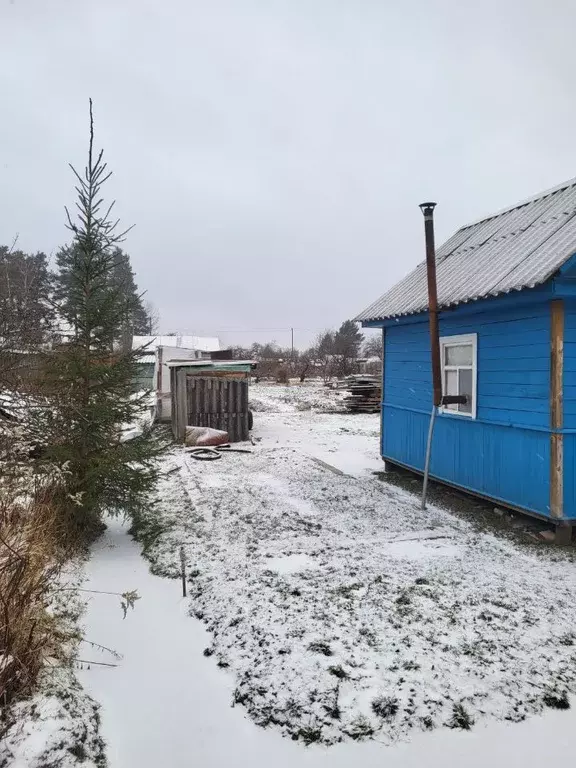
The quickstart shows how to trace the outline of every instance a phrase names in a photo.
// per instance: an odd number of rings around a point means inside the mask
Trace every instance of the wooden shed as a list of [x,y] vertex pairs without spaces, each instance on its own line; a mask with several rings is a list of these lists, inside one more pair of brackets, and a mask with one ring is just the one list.
[[228,432],[231,443],[248,440],[252,424],[248,401],[248,391],[250,376],[257,364],[252,361],[217,360],[192,361],[188,360],[172,360],[167,364],[170,370],[172,407],[171,412],[172,431],[176,440],[183,442],[188,425],[210,427]]
[[[549,520],[569,530],[576,522],[576,179],[459,229],[436,253],[442,380],[443,395],[465,396],[465,404],[441,407],[437,416],[432,449],[431,477],[503,504]],[[422,472],[432,404],[432,381],[425,263],[420,265],[357,317],[365,327],[382,328],[384,345],[381,454],[387,462]]]

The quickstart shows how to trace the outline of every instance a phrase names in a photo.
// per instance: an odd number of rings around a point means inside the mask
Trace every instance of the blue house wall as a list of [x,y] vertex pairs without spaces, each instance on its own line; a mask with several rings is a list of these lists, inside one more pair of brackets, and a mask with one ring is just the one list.
[[[431,476],[512,506],[521,508],[541,516],[550,516],[550,413],[551,301],[555,296],[553,283],[544,288],[461,306],[440,314],[440,336],[477,333],[477,417],[473,419],[453,413],[439,413],[436,422],[432,451]],[[426,314],[379,323],[384,327],[384,363],[382,419],[382,457],[422,472],[432,400],[429,330]],[[564,375],[564,423],[561,431],[564,436],[564,518],[576,518],[576,311],[576,298],[565,302]]]

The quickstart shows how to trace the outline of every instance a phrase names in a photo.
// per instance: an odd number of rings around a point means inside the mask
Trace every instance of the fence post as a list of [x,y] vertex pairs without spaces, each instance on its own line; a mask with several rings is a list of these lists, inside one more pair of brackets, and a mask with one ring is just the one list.
[[184,546],[181,546],[180,549],[181,573],[182,583],[182,587],[183,597],[187,597],[186,573],[186,563]]

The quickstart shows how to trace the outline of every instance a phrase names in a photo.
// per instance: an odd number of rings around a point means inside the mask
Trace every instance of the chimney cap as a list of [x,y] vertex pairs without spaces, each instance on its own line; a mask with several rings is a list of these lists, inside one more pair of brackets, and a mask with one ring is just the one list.
[[431,217],[437,204],[436,202],[424,202],[418,205],[425,217]]

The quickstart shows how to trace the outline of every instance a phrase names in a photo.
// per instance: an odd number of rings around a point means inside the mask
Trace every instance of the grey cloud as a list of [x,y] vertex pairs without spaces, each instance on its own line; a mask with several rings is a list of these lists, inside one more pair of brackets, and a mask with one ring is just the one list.
[[82,164],[85,152],[88,95],[95,101],[97,137],[115,174],[108,187],[124,223],[137,225],[126,242],[141,286],[160,309],[163,329],[222,335],[226,342],[243,342],[275,336],[285,344],[289,333],[278,330],[295,326],[297,343],[307,343],[316,331],[357,313],[423,257],[422,224],[417,205],[423,198],[436,198],[439,241],[460,225],[576,174],[571,38],[576,11],[568,2],[483,2],[482,7],[453,0],[404,4],[371,0],[195,0],[0,0],[0,87],[3,118],[0,122],[0,242],[9,242],[19,231],[21,248],[54,250],[66,239],[62,205],[71,203],[73,180],[66,163]]

